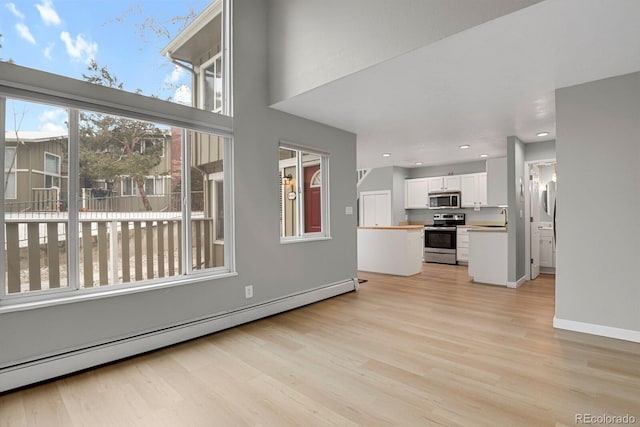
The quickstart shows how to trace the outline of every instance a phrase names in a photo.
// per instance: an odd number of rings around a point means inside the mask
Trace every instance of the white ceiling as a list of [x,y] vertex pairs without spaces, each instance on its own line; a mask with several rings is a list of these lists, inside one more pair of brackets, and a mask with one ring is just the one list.
[[[389,166],[416,167],[415,162],[420,161],[427,165],[447,164],[478,160],[483,152],[492,157],[506,156],[506,136],[514,135],[525,142],[555,139],[555,89],[640,70],[640,0],[548,0],[470,29],[278,103],[274,108],[357,133],[357,168]],[[537,137],[539,131],[549,131],[551,136]],[[464,151],[457,148],[463,143],[472,147]],[[384,152],[393,154],[388,158],[381,157]]]

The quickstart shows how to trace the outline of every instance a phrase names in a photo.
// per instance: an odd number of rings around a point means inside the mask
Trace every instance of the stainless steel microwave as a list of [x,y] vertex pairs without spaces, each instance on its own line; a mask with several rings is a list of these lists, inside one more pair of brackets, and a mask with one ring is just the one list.
[[457,192],[448,192],[428,193],[428,209],[445,209],[460,208],[461,204],[461,194],[458,190]]

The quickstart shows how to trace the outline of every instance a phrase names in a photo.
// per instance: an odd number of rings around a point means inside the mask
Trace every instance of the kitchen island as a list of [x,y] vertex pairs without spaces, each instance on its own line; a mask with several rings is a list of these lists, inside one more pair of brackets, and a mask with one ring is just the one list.
[[391,226],[359,227],[357,231],[358,254],[358,270],[372,272],[408,276],[420,273],[422,269],[422,261],[424,249],[423,240],[423,225],[407,225],[405,226]]
[[469,244],[468,275],[472,277],[474,282],[504,286],[508,286],[508,235],[506,227],[483,227],[476,226],[468,228]]

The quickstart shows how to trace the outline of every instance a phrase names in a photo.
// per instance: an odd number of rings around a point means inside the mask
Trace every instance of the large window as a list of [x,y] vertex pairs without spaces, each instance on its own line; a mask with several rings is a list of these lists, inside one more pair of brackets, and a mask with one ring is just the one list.
[[[4,97],[0,89],[0,109],[5,115],[4,123],[15,123],[14,115],[18,114],[26,130],[2,129],[5,170],[5,184],[2,222],[4,242],[0,247],[3,281],[0,287],[0,304],[27,299],[47,299],[66,295],[71,291],[94,293],[112,287],[133,287],[175,282],[176,277],[203,276],[216,277],[233,271],[232,223],[223,219],[231,217],[230,165],[224,160],[231,157],[232,143],[230,137],[203,131],[203,117],[197,123],[198,131],[180,126],[128,116],[104,112],[81,110],[70,101],[43,95],[61,104],[47,104],[24,101],[14,94]],[[45,124],[49,131],[28,131],[42,124],[43,117],[56,120]],[[150,99],[143,101],[151,107],[165,108],[161,101]],[[25,156],[22,169],[17,168],[17,151]],[[17,182],[16,171],[24,175],[24,180]],[[165,135],[161,138],[149,138],[148,135]],[[199,112],[213,121],[210,113]],[[181,123],[188,123],[188,116],[181,119]]]
[[328,164],[328,154],[308,149],[303,149],[292,146],[282,145],[279,150],[280,209],[280,233],[282,242],[288,242],[329,237],[328,192],[327,178]]

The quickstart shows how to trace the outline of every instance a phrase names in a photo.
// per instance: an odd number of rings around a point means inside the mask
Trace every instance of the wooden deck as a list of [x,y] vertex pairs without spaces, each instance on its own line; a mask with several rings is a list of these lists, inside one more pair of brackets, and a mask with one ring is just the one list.
[[633,416],[640,425],[640,344],[552,329],[555,279],[544,275],[516,290],[470,283],[466,267],[428,264],[421,274],[409,278],[361,273],[361,290],[212,335],[56,381],[0,396],[0,427],[9,426],[357,426],[532,426],[575,425],[577,414]]

